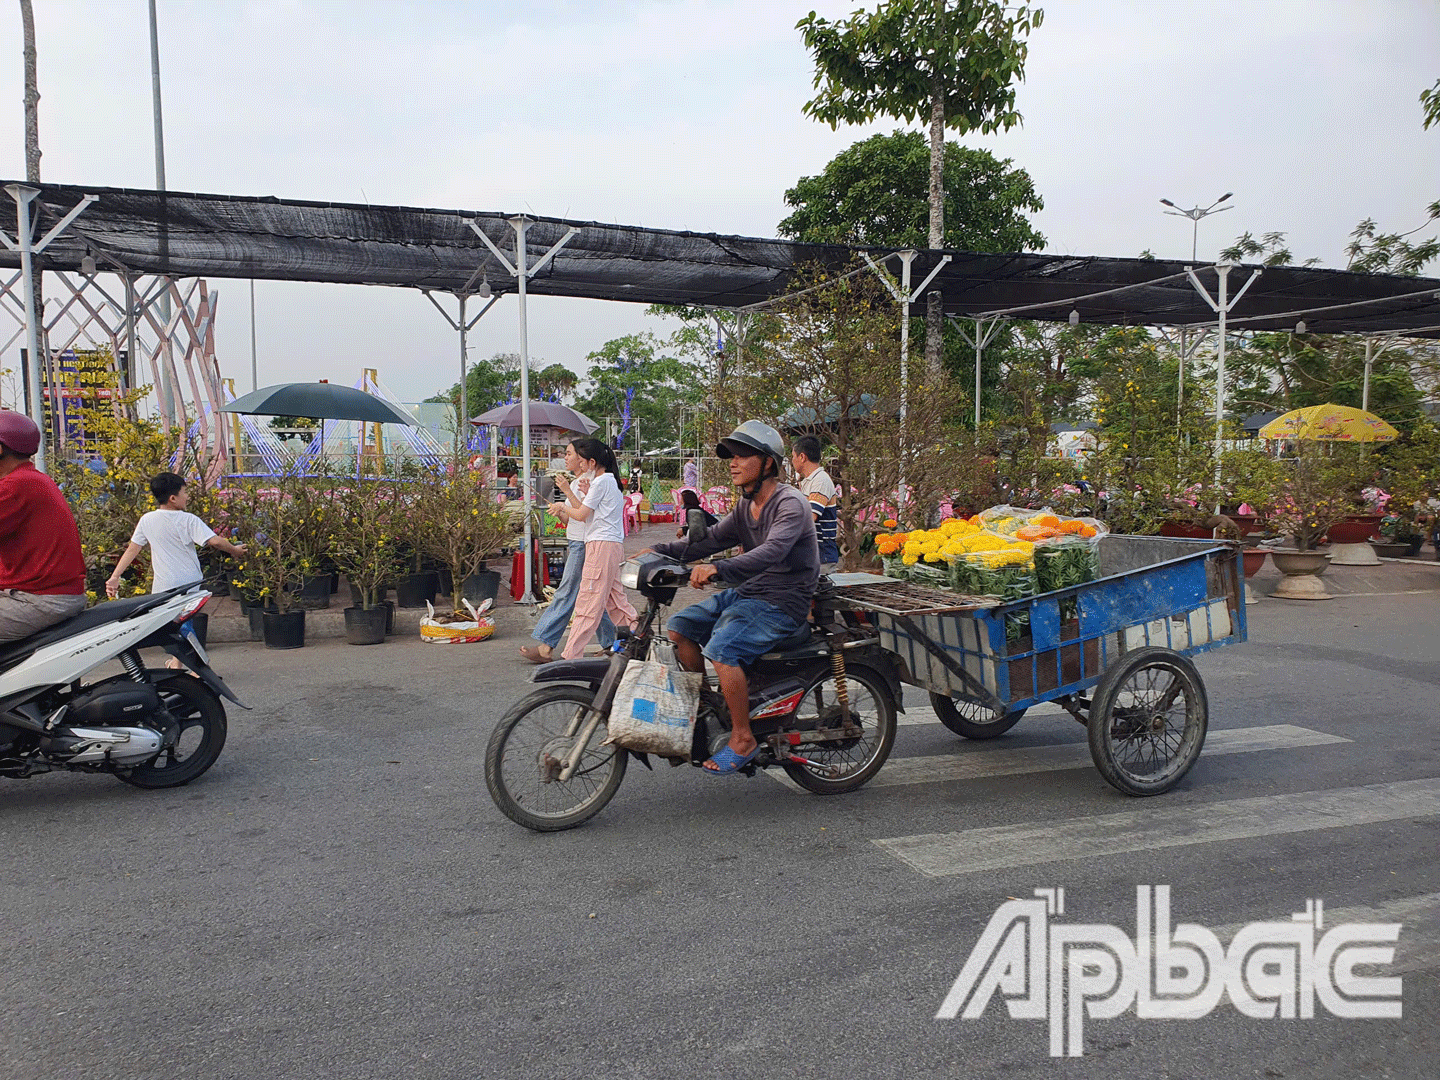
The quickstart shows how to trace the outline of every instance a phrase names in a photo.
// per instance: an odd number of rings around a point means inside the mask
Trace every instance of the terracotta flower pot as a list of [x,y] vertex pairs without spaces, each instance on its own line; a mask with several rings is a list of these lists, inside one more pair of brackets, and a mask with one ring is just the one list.
[[1333,525],[1328,530],[1328,539],[1331,544],[1362,544],[1378,534],[1381,519],[1377,516],[1351,518]]
[[1269,553],[1268,549],[1252,548],[1244,550],[1242,554],[1244,571],[1244,577],[1248,579],[1254,576],[1263,566]]
[[1271,596],[1285,599],[1308,600],[1322,600],[1332,598],[1320,578],[1331,557],[1329,552],[1289,550],[1270,550],[1274,563],[1284,576]]

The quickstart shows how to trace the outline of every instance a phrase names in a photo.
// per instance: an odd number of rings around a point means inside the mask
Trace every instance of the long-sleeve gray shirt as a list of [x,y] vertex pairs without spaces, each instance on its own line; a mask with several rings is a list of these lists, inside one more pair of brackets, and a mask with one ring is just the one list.
[[659,554],[685,562],[694,561],[738,545],[743,549],[740,555],[714,562],[719,580],[736,586],[740,596],[765,600],[800,621],[806,620],[819,577],[819,553],[811,506],[805,496],[790,485],[780,484],[761,510],[757,521],[753,515],[751,499],[741,498],[733,510],[710,529],[706,537],[694,545],[685,540],[658,544],[653,549]]

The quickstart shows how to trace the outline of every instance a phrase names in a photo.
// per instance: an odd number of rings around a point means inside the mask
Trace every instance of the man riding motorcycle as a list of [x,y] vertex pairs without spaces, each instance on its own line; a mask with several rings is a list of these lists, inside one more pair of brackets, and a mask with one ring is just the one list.
[[786,451],[778,431],[754,419],[740,425],[716,447],[717,456],[728,459],[731,479],[742,495],[735,507],[695,544],[685,540],[654,545],[655,553],[687,563],[739,545],[741,555],[694,567],[689,581],[699,589],[713,578],[732,586],[671,616],[667,627],[680,663],[688,670],[704,672],[704,657],[714,664],[733,725],[728,745],[703,765],[708,772],[731,775],[754,759],[760,748],[750,726],[748,685],[744,668],[776,645],[796,635],[807,620],[819,577],[819,553],[811,507],[804,494],[780,480]]

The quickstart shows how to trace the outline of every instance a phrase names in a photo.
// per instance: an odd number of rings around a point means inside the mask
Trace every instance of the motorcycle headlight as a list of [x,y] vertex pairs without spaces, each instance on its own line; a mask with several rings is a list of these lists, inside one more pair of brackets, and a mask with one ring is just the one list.
[[622,567],[619,576],[620,583],[624,587],[638,590],[640,566],[636,562],[626,562]]

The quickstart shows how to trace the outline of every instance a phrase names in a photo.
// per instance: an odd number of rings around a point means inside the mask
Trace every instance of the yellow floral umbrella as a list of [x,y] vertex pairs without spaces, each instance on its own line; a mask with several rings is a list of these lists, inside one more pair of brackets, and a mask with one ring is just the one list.
[[1291,411],[1283,414],[1261,428],[1258,434],[1261,438],[1330,441],[1373,442],[1386,442],[1395,440],[1399,435],[1396,429],[1375,415],[1359,409],[1327,403]]

